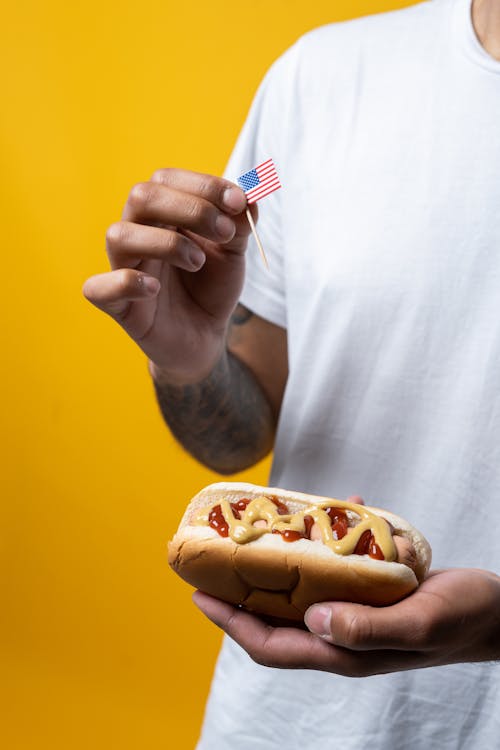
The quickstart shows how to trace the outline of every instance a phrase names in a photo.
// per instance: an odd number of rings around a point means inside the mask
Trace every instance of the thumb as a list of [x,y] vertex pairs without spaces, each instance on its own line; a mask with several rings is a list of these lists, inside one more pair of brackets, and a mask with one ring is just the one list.
[[340,602],[330,603],[327,602],[313,605],[305,612],[305,623],[310,631],[332,644],[355,650],[363,650],[379,647],[379,644],[375,644],[373,639],[375,627],[371,618],[375,608],[365,605]]
[[333,643],[331,628],[333,605],[326,603],[322,604],[316,604],[309,607],[305,614],[304,619],[305,624],[310,631],[331,643]]
[[160,282],[154,277],[132,269],[124,268],[93,276],[86,281],[83,287],[83,294],[94,305],[120,322],[128,312],[131,302],[154,297],[158,294],[160,287]]
[[410,643],[414,646],[420,630],[419,621],[419,611],[414,611],[409,598],[390,606],[382,607],[374,607],[367,605],[341,602],[314,604],[306,611],[304,619],[308,629],[328,642],[338,646],[361,651],[376,649],[386,649],[407,650]]

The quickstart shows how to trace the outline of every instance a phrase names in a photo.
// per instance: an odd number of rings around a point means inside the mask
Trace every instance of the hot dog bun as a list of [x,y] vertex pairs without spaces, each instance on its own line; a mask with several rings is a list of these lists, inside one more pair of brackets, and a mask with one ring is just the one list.
[[[246,543],[237,543],[229,537],[224,537],[208,525],[199,525],[200,514],[224,500],[233,503],[243,499],[274,497],[286,504],[291,514],[299,512],[319,503],[342,504],[342,501],[275,488],[260,487],[252,484],[223,482],[208,486],[196,495],[188,505],[177,532],[168,547],[168,562],[178,575],[192,585],[209,594],[257,613],[292,620],[302,620],[305,610],[315,602],[339,600],[375,605],[386,605],[396,602],[415,589],[426,576],[431,560],[431,548],[422,534],[410,524],[394,514],[384,510],[367,506],[357,506],[388,521],[395,535],[409,540],[415,552],[413,569],[402,563],[373,559],[366,554],[338,554],[322,542],[303,538],[287,543],[279,533],[264,533],[258,538]],[[358,520],[355,513],[347,510],[348,518]]]

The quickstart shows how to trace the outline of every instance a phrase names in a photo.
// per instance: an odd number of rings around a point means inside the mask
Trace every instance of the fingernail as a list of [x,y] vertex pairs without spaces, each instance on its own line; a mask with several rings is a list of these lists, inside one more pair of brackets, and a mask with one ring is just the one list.
[[246,202],[244,195],[242,190],[233,187],[229,187],[224,190],[222,201],[224,206],[231,210],[236,212],[240,212],[244,209]]
[[197,249],[191,249],[188,254],[188,259],[190,264],[194,270],[198,270],[204,265],[206,258],[205,254],[201,250]]
[[235,227],[234,223],[230,218],[223,214],[219,214],[216,220],[215,224],[217,232],[222,240],[229,241],[234,235],[235,231]]
[[151,295],[156,295],[160,288],[160,284],[159,280],[153,277],[149,276],[143,276],[139,278],[142,280],[142,284],[147,293]]
[[331,638],[331,621],[332,613],[330,608],[320,605],[313,605],[306,611],[304,619],[305,623],[309,630],[319,636]]

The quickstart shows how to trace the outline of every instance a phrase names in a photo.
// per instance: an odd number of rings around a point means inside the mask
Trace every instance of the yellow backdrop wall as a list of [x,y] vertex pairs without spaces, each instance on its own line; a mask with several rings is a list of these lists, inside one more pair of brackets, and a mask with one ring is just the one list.
[[[185,3],[155,0],[72,3],[16,1],[3,10],[0,32],[1,95],[1,235],[3,242],[3,397],[1,595],[2,741],[7,750],[194,748],[221,634],[192,607],[189,588],[176,579],[166,565],[166,539],[173,533],[186,500],[201,486],[218,478],[187,457],[168,435],[157,412],[142,355],[116,325],[83,300],[80,289],[86,276],[106,269],[103,240],[106,226],[118,218],[129,188],[163,165],[221,173],[259,80],[271,62],[302,33],[324,23],[412,4],[395,0],[338,1],[256,0],[247,4],[219,0]],[[240,477],[264,483],[270,464],[266,462]]]

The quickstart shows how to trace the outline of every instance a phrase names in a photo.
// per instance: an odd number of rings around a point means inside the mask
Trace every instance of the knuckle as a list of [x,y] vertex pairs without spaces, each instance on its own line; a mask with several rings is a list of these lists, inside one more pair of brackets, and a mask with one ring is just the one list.
[[260,666],[271,667],[275,666],[275,662],[269,657],[269,654],[266,654],[265,650],[257,649],[250,653],[249,654],[252,660]]
[[117,273],[116,280],[117,290],[121,296],[122,295],[126,294],[130,289],[134,287],[136,283],[136,275],[132,269],[120,269],[115,273]]
[[347,647],[357,649],[371,639],[372,632],[372,628],[370,620],[363,612],[363,610],[357,610],[344,617],[342,641]]
[[216,197],[219,199],[222,197],[223,191],[225,189],[225,185],[221,185],[219,179],[212,175],[206,174],[202,174],[200,184],[200,193],[204,196],[210,199]]
[[416,615],[412,621],[411,638],[413,647],[418,650],[424,650],[430,648],[439,643],[443,635],[443,628],[433,619],[425,618],[420,615]]
[[167,254],[180,253],[184,251],[186,243],[187,242],[185,237],[177,232],[173,231],[168,231],[163,239],[163,244],[162,248]]
[[230,614],[225,624],[224,630],[230,634],[233,634],[238,625],[238,617],[239,611],[235,611]]
[[166,167],[168,168],[161,168],[156,170],[151,177],[151,182],[159,182],[165,184],[169,184],[174,169]]
[[190,199],[186,201],[185,209],[187,218],[191,221],[197,224],[201,224],[208,221],[209,209],[202,201],[195,199]]
[[278,666],[278,661],[275,654],[273,658],[273,639],[272,635],[273,631],[268,631],[260,643],[253,649],[253,653],[249,655],[256,663],[262,666],[271,667]]
[[109,226],[106,232],[106,243],[109,249],[114,249],[120,246],[125,240],[127,236],[127,232],[126,225],[122,222],[116,222]]
[[154,194],[154,189],[151,183],[142,182],[134,185],[130,191],[128,200],[130,205],[139,208],[150,202]]

